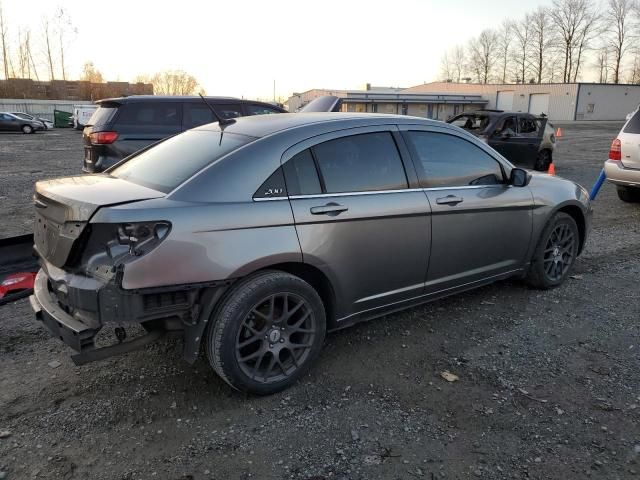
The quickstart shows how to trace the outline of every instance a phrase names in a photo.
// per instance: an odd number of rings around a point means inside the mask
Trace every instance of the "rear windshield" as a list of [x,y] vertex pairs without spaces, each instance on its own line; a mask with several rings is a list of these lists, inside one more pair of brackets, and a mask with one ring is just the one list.
[[628,122],[623,131],[626,133],[639,134],[640,132],[640,109],[639,109]]
[[224,133],[221,140],[220,132],[205,130],[191,130],[170,138],[133,157],[124,163],[107,171],[111,176],[123,179],[167,193],[174,189],[190,177],[209,164],[230,152],[252,141],[254,137],[229,133]]
[[106,107],[101,106],[94,111],[94,112],[87,123],[87,125],[94,126],[99,126],[108,123],[115,113],[118,108],[114,106]]

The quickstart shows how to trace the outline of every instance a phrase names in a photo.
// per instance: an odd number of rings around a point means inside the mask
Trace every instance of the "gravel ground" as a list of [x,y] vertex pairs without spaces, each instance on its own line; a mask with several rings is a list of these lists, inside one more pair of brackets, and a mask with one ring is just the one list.
[[[138,352],[77,368],[69,359],[70,350],[47,334],[33,319],[27,300],[0,307],[0,479],[309,479],[409,479],[413,478],[562,479],[626,479],[640,476],[640,206],[619,202],[612,186],[605,185],[595,205],[594,225],[585,252],[577,262],[571,279],[554,291],[538,292],[515,281],[503,282],[360,325],[329,336],[319,362],[302,382],[285,392],[266,398],[247,397],[232,391],[210,369],[203,358],[192,367],[183,362],[179,340],[163,341]],[[82,153],[79,132],[60,130],[30,136],[0,135],[2,237],[30,231],[32,185],[35,180],[79,172]],[[620,124],[566,125],[556,155],[557,173],[591,187]],[[439,376],[446,369],[460,378],[451,384]]]

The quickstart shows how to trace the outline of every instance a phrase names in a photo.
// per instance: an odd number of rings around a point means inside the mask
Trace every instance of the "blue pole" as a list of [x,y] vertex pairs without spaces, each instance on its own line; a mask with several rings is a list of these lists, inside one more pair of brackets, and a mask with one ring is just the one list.
[[606,178],[606,177],[604,169],[602,169],[597,180],[596,181],[590,193],[589,198],[592,202],[596,197]]

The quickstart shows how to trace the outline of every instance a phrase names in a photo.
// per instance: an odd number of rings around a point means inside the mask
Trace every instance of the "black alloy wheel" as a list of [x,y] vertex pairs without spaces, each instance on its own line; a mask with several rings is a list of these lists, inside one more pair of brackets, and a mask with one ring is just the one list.
[[245,278],[227,292],[212,316],[205,340],[205,347],[211,366],[228,384],[239,390],[260,395],[272,394],[290,386],[305,374],[319,354],[324,340],[326,326],[325,309],[319,294],[309,283],[298,277],[282,271],[262,271]]
[[270,295],[257,303],[245,317],[236,339],[236,359],[242,371],[252,380],[264,383],[273,383],[281,381],[294,373],[299,366],[305,362],[311,353],[318,330],[316,319],[308,302],[303,298],[294,294],[285,292]]

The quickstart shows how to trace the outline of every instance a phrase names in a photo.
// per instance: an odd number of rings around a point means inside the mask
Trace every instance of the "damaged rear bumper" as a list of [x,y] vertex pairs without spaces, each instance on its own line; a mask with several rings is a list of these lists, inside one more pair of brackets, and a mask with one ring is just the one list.
[[[71,274],[43,261],[43,267],[37,274],[30,302],[36,317],[50,333],[77,352],[72,358],[76,364],[82,364],[138,349],[158,339],[168,331],[181,332],[184,336],[184,356],[187,361],[192,362],[197,358],[201,337],[211,312],[208,308],[202,308],[203,304],[209,306],[217,300],[224,289],[224,285],[191,285],[141,291],[130,291],[119,288],[113,280],[106,282],[82,275]],[[100,348],[96,347],[95,337],[108,322],[115,327],[141,323],[149,333],[131,340]]]
[[66,344],[78,352],[86,348],[94,345],[94,338],[100,328],[92,328],[77,320],[67,313],[52,299],[48,289],[48,278],[42,269],[37,274],[34,286],[34,293],[29,299],[37,320],[41,321],[53,336],[60,339]]

